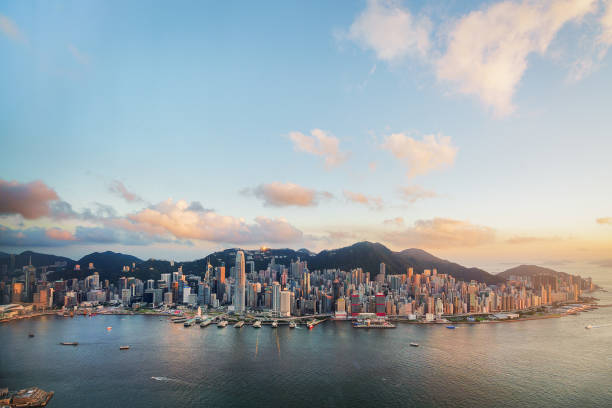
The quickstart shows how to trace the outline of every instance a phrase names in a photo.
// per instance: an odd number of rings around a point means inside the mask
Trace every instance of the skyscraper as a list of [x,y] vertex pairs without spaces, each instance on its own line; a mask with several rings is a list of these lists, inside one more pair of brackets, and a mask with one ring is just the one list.
[[234,301],[234,307],[237,312],[244,312],[245,308],[245,290],[246,278],[245,261],[245,257],[243,251],[237,251],[235,265],[236,287]]

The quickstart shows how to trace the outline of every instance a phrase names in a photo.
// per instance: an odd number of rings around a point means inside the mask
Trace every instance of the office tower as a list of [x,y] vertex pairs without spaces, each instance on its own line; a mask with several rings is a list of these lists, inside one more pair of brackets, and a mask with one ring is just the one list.
[[235,283],[236,287],[234,301],[234,307],[237,312],[244,312],[245,308],[245,290],[246,280],[245,261],[245,257],[243,251],[237,251],[236,255],[235,266],[235,274],[236,278]]
[[384,276],[386,272],[386,267],[385,263],[382,263],[381,261],[379,268],[379,274],[383,275]]
[[290,316],[291,306],[291,292],[287,291],[281,291],[280,294],[280,315],[284,317]]
[[225,267],[223,266],[219,266],[221,267],[216,267],[215,270],[216,286],[215,291],[217,299],[223,299],[224,290],[225,282]]
[[280,306],[281,298],[280,300],[281,292],[281,288],[279,283],[275,281],[272,285],[272,303],[271,308],[273,312],[280,313]]
[[377,316],[385,316],[386,314],[385,309],[386,311],[385,298],[384,294],[380,292],[376,294],[376,304],[375,311]]

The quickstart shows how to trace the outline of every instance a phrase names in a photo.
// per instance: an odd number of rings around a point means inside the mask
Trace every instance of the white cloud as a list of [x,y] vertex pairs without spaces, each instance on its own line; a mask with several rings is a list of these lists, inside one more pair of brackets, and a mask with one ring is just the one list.
[[313,189],[309,189],[293,183],[285,183],[275,182],[267,184],[262,184],[251,190],[249,189],[244,192],[252,194],[264,201],[264,205],[276,207],[293,206],[300,206],[305,207],[317,205],[320,198],[332,198],[332,193],[322,191],[320,192]]
[[600,20],[601,28],[601,33],[598,40],[599,42],[608,46],[612,44],[612,0],[608,0],[605,4],[606,4],[605,11]]
[[77,62],[83,65],[88,65],[90,61],[89,56],[88,56],[77,48],[77,47],[72,44],[69,44],[68,47],[69,52],[71,53]]
[[559,30],[567,22],[578,19],[593,11],[597,4],[597,0],[565,0],[533,1],[526,0],[522,2],[502,1],[482,10],[474,11],[459,20],[450,31],[448,38],[448,46],[446,52],[436,63],[437,75],[440,80],[449,81],[455,85],[459,93],[477,95],[485,105],[492,108],[498,116],[502,116],[512,113],[514,106],[512,100],[515,90],[527,67],[527,56],[534,52],[544,54]]
[[152,236],[168,236],[180,239],[194,239],[218,243],[249,244],[299,242],[302,238],[302,232],[290,224],[283,218],[277,218],[257,217],[251,225],[241,218],[220,215],[212,211],[194,211],[186,201],[181,200],[176,202],[169,199],[158,204],[129,215],[125,218],[117,218],[108,220],[107,225],[115,228],[146,233]]
[[437,135],[425,135],[422,140],[417,140],[402,133],[394,133],[387,137],[381,147],[391,152],[395,157],[403,162],[408,168],[408,177],[413,177],[419,175],[425,174],[431,171],[444,168],[453,164],[458,150],[451,142],[451,138],[447,136]]
[[400,188],[400,193],[403,199],[404,199],[411,203],[414,203],[420,199],[433,198],[437,197],[438,195],[436,192],[424,189],[420,186],[416,185],[409,186]]
[[27,39],[20,30],[16,23],[4,15],[0,14],[0,32],[13,40],[18,42],[27,43]]
[[401,217],[395,217],[395,218],[383,220],[383,224],[387,225],[398,226],[403,226],[404,224],[404,219]]
[[295,150],[304,152],[323,157],[325,161],[325,167],[330,168],[340,164],[345,161],[348,155],[340,150],[339,145],[339,139],[325,131],[318,129],[311,130],[311,136],[309,136],[297,131],[293,131],[288,134],[293,143]]
[[345,190],[343,193],[347,201],[364,205],[369,207],[372,209],[380,210],[383,206],[383,200],[379,197],[368,196],[361,193],[353,192]]
[[413,246],[431,248],[470,247],[477,246],[493,242],[495,238],[495,232],[492,228],[488,227],[471,224],[470,222],[443,218],[435,218],[428,220],[419,220],[415,222],[413,226],[402,230],[387,232],[384,237],[386,241],[390,242],[399,247],[409,247]]
[[429,19],[422,17],[415,17],[397,1],[387,1],[369,0],[366,9],[358,16],[349,29],[348,38],[360,44],[365,48],[374,50],[379,59],[389,61],[403,57],[410,54],[417,54],[421,56],[425,56],[430,47],[429,33],[431,25]]

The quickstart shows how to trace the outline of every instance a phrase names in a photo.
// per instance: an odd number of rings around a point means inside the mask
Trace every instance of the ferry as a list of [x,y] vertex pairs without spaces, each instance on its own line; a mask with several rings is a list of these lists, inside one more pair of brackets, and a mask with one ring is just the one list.
[[184,327],[189,327],[193,326],[194,322],[194,319],[190,319],[184,322]]
[[232,327],[236,328],[240,328],[244,325],[244,321],[239,321]]
[[77,346],[78,344],[78,342],[62,342],[59,344],[63,345],[70,346]]
[[128,345],[124,345],[126,346],[120,346],[119,349],[122,350],[126,350],[130,349],[130,346]]
[[211,323],[212,325],[212,319],[208,319],[206,320],[201,323],[200,322],[200,327],[203,328],[204,328],[210,325]]
[[419,347],[419,344],[417,343],[411,342],[410,345],[412,347]]
[[48,392],[36,387],[30,387],[32,388],[25,389],[15,392],[8,392],[8,390],[0,390],[0,406],[4,407],[7,406],[12,408],[33,407],[42,407],[46,406],[55,393],[52,391]]
[[172,318],[171,321],[173,323],[183,323],[187,321],[188,319],[185,317],[174,317],[176,318]]
[[449,325],[445,327],[448,329],[453,329],[457,328],[453,325]]
[[289,328],[292,329],[296,328],[297,327],[297,323],[296,325],[295,321],[291,321],[289,325]]
[[228,324],[229,323],[225,320],[221,320],[218,324],[217,322],[217,327],[220,328],[225,328]]
[[277,328],[278,326],[278,321],[276,320],[275,319],[272,323],[272,328]]
[[258,320],[254,322],[253,327],[254,328],[261,328],[262,326],[262,325],[261,321]]

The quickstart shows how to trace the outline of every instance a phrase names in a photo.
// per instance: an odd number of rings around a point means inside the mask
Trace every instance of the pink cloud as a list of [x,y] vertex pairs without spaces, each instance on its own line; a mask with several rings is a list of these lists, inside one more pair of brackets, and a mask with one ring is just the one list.
[[71,232],[57,228],[52,228],[47,230],[46,231],[46,236],[52,239],[62,241],[73,241],[77,239],[75,237]]
[[139,202],[144,200],[141,197],[134,193],[129,191],[121,181],[114,180],[109,189],[112,192],[129,202]]
[[11,182],[0,179],[0,215],[9,214],[19,214],[27,219],[34,219],[49,215],[50,211],[50,202],[54,201],[59,199],[57,193],[46,185],[41,181],[36,181],[28,183],[20,183],[16,181]]

